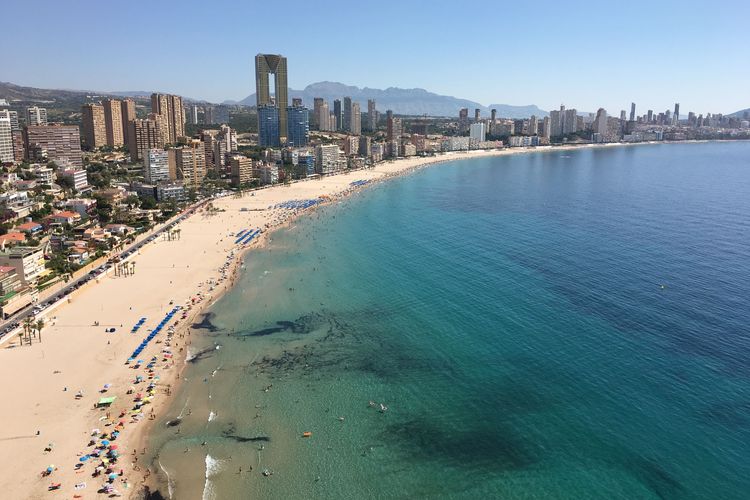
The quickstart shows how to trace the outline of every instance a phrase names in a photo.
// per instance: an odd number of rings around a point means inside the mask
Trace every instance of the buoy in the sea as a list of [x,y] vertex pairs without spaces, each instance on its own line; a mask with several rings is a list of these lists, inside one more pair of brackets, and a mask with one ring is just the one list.
[[307,438],[312,436],[312,432],[308,431],[304,432],[303,431],[302,437],[303,437]]

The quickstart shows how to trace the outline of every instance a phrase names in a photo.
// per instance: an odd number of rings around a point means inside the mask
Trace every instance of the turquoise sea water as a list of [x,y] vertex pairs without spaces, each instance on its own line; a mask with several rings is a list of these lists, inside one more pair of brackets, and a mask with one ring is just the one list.
[[[274,236],[269,248],[249,254],[238,286],[215,305],[193,339],[194,359],[173,405],[152,438],[155,466],[162,470],[163,493],[179,498],[349,499],[354,498],[749,498],[750,478],[750,143],[708,143],[596,149],[468,160],[439,165],[371,188],[337,205],[326,207]],[[164,423],[181,415],[179,427]]]

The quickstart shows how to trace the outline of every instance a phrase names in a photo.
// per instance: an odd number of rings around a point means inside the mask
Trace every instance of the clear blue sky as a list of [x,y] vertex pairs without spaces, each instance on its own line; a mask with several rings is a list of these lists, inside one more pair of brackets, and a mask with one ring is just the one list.
[[679,100],[682,111],[729,113],[750,106],[750,39],[747,29],[750,12],[750,0],[705,1],[641,0],[623,2],[474,0],[465,2],[390,0],[363,3],[355,1],[194,1],[10,0],[2,3],[3,48],[0,52],[0,81],[40,87],[103,90],[158,90],[214,101],[243,98],[254,91],[253,58],[256,53],[280,53],[288,57],[290,87],[298,89],[322,79],[366,87],[420,87],[435,92],[474,100],[481,103],[536,104],[545,109],[565,105],[592,112],[603,106],[613,115],[636,101],[639,114],[649,108],[663,111]]

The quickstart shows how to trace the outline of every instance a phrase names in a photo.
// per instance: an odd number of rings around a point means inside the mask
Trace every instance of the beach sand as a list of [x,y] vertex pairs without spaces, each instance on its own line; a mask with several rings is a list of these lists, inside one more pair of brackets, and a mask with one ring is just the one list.
[[[230,284],[243,250],[262,244],[269,230],[291,221],[300,211],[268,207],[290,200],[314,199],[324,194],[334,199],[358,190],[350,185],[356,180],[375,181],[438,162],[519,152],[523,149],[449,154],[428,158],[414,158],[382,163],[371,169],[354,171],[328,177],[258,190],[242,197],[229,196],[212,201],[216,211],[200,211],[179,224],[179,240],[167,241],[161,237],[144,247],[132,259],[135,263],[135,274],[127,277],[115,277],[111,270],[70,295],[67,302],[47,315],[41,343],[36,339],[31,346],[17,346],[17,339],[12,339],[0,349],[0,375],[3,381],[3,411],[0,420],[0,453],[6,460],[0,472],[4,498],[47,498],[50,483],[61,483],[59,494],[91,499],[105,482],[101,477],[92,478],[93,459],[76,472],[79,457],[93,449],[87,445],[93,428],[108,432],[106,412],[116,421],[122,410],[131,411],[134,396],[126,394],[136,375],[144,375],[143,367],[138,372],[125,363],[131,353],[174,305],[182,305],[202,293],[203,299],[190,310],[188,319],[180,321],[171,347],[175,357],[164,361],[160,354],[166,334],[166,329],[150,343],[139,357],[147,361],[159,354],[155,369],[159,379],[152,408],[157,412],[168,400],[167,387],[175,384],[187,350],[180,351],[189,340],[184,328]],[[142,472],[133,471],[133,449],[138,448],[139,457],[147,443],[148,418],[136,423],[127,421],[117,441],[122,456],[114,469],[125,473],[113,483],[124,497],[138,496]],[[264,229],[263,236],[241,249],[230,234],[251,228]],[[93,409],[100,396],[117,396],[110,410]],[[136,334],[130,334],[131,329],[142,316],[147,321]],[[48,478],[39,474],[51,464],[57,468]],[[220,267],[230,264],[221,283]],[[112,384],[106,395],[99,392],[105,384]],[[85,488],[74,491],[74,484],[87,483]],[[85,396],[78,400],[74,397],[80,389]],[[116,333],[104,333],[110,327],[116,328]],[[43,451],[52,442],[52,451]],[[180,320],[182,311],[174,318]]]

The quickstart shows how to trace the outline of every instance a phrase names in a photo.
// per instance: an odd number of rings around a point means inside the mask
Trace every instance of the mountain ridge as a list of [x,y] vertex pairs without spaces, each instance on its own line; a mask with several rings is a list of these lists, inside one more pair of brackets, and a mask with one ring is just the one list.
[[[314,97],[324,98],[332,108],[334,99],[342,99],[346,96],[360,103],[360,108],[364,113],[367,109],[367,99],[375,99],[377,108],[381,112],[391,108],[396,114],[407,115],[422,115],[456,117],[460,108],[468,108],[472,118],[475,109],[479,109],[486,118],[492,108],[497,109],[497,116],[505,118],[527,118],[533,114],[540,118],[549,114],[534,104],[521,106],[504,104],[494,104],[488,107],[471,100],[437,94],[421,88],[406,89],[397,87],[389,87],[385,89],[352,86],[336,82],[324,81],[310,84],[302,90],[288,89],[289,100],[296,97],[302,99],[304,105],[312,109]],[[239,101],[224,101],[224,104],[240,104],[252,106],[256,105],[256,97],[254,93]]]

